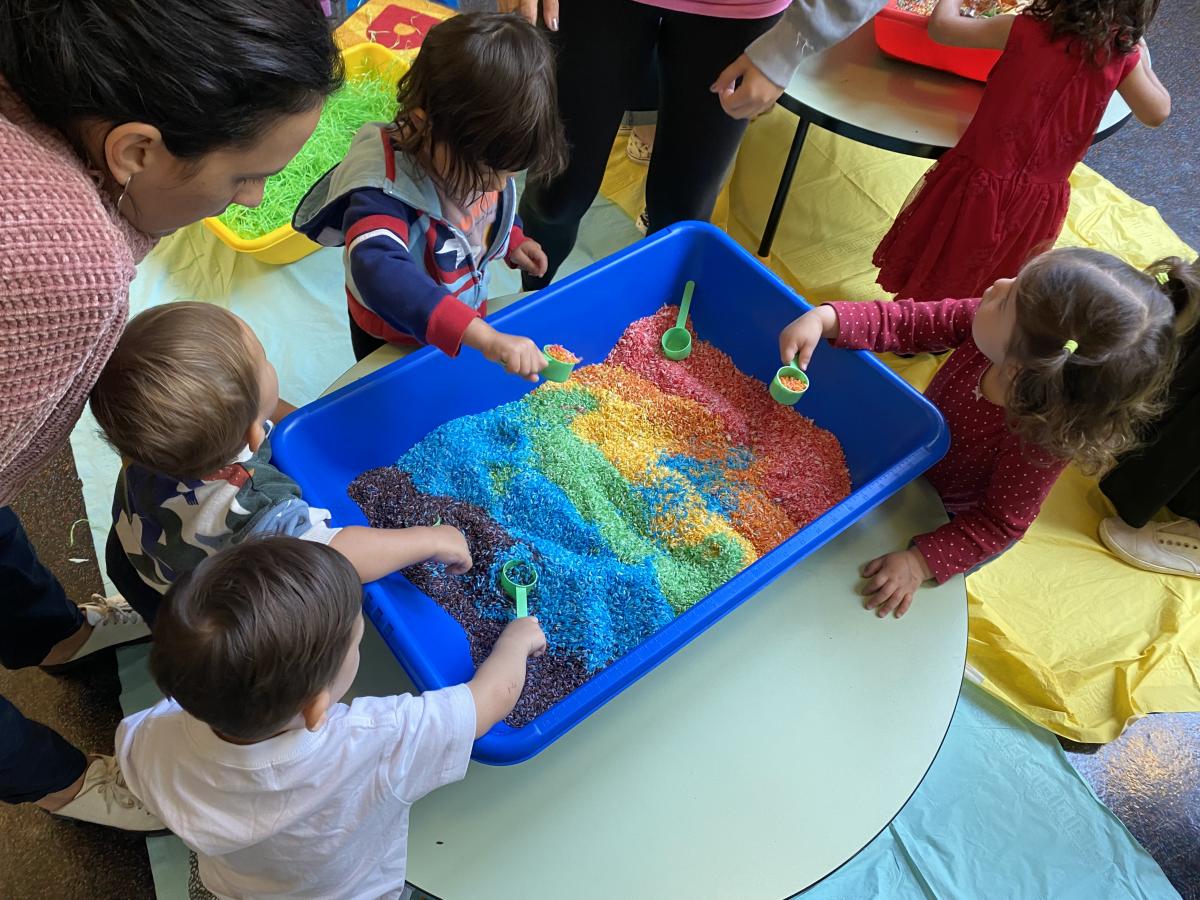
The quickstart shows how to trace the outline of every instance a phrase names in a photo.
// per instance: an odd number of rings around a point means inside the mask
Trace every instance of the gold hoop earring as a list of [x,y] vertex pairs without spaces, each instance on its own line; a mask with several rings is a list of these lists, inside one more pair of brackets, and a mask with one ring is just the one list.
[[120,195],[116,204],[116,211],[120,214],[121,208],[121,203],[125,200],[133,174],[131,173],[124,184],[122,193]]

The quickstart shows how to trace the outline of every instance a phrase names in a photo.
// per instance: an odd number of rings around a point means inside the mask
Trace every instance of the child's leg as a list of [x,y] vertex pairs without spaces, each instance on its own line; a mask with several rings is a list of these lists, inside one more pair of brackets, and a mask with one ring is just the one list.
[[360,361],[382,347],[386,346],[387,342],[368,333],[354,320],[353,315],[349,315],[350,332],[352,347],[356,360]]
[[777,16],[759,20],[723,19],[669,11],[664,17],[657,44],[660,61],[660,112],[646,188],[649,229],[652,233],[682,220],[708,219],[747,124],[725,114],[716,96],[708,90],[721,71],[777,20]]
[[148,626],[153,627],[154,620],[163,596],[143,581],[123,550],[115,529],[110,529],[105,550],[105,563],[107,575],[122,596],[136,612],[140,614]]
[[618,127],[639,82],[643,79],[658,31],[659,9],[629,0],[592,0],[568,6],[563,12],[558,33],[552,34],[556,47],[559,106],[570,151],[567,171],[550,182],[528,182],[519,208],[526,234],[540,242],[549,259],[547,274],[541,278],[522,276],[525,290],[535,290],[549,283],[575,243],[580,220],[597,194]]

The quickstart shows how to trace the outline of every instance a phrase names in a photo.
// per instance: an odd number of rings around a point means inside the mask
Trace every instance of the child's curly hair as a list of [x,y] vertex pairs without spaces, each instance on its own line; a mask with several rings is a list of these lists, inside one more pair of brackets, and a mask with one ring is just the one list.
[[[1012,428],[1030,443],[1077,464],[1087,473],[1100,473],[1112,467],[1117,456],[1136,446],[1138,430],[1161,413],[1178,355],[1179,336],[1190,323],[1200,300],[1200,271],[1176,257],[1159,260],[1143,272],[1110,255],[1092,249],[1066,248],[1043,253],[1024,265],[1013,288],[1016,322],[1006,356],[1020,367],[1005,400]],[[1073,353],[1067,341],[1078,343]]]
[[446,154],[449,170],[444,179],[444,187],[462,200],[480,195],[491,172],[528,170],[531,176],[548,179],[566,169],[567,146],[558,111],[554,56],[547,37],[517,14],[465,13],[443,21],[430,29],[413,64],[398,84],[399,110],[392,129],[393,142],[400,150],[416,158],[428,157],[433,147],[440,146]]
[[1086,57],[1102,61],[1131,52],[1137,45],[1157,11],[1160,0],[1034,0],[1023,13],[1040,20],[1049,21],[1054,38],[1070,37],[1076,40]]

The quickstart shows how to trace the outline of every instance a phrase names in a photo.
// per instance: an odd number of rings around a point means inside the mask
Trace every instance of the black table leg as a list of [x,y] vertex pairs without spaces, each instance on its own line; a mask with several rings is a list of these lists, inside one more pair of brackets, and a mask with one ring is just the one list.
[[795,133],[785,164],[773,203],[762,237],[758,252],[759,257],[769,257],[776,232],[793,178],[795,169],[807,134],[809,123],[805,118],[799,117]]

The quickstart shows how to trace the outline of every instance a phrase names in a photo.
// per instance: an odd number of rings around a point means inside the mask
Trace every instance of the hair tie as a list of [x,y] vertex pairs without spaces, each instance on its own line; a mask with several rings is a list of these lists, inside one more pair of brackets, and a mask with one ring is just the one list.
[[1078,348],[1078,342],[1072,339],[1069,339],[1063,343],[1063,349],[1069,354],[1074,354]]
[[1170,275],[1169,271],[1158,271],[1154,276],[1160,285],[1166,285],[1170,279]]

